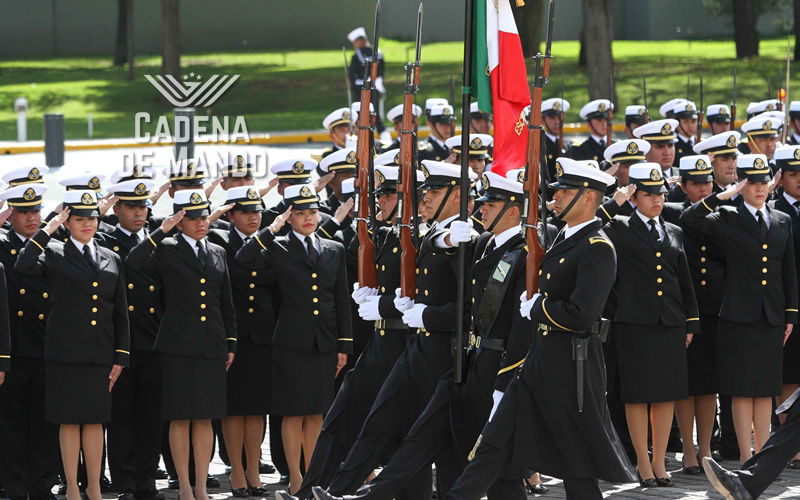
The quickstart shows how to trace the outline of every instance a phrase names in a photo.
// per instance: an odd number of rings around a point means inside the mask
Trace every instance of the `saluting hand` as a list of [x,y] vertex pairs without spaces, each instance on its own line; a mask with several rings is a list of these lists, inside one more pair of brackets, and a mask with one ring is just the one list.
[[273,235],[278,233],[284,225],[291,215],[292,209],[291,205],[290,207],[282,214],[276,217],[272,224],[268,227],[270,231]]
[[324,187],[332,180],[335,175],[335,172],[331,172],[319,178],[312,182],[312,185],[317,193],[323,190]]
[[221,217],[225,213],[232,209],[235,205],[235,203],[231,203],[231,204],[219,206],[212,212],[208,219],[209,224],[213,223]]
[[336,373],[334,377],[335,378],[337,378],[340,372],[347,362],[347,354],[342,353],[338,353],[337,366]]
[[214,181],[207,187],[205,189],[206,199],[210,198],[212,193],[221,182],[223,180],[222,176]]
[[10,206],[2,212],[0,212],[0,225],[3,225],[7,220],[13,212],[13,207]]
[[235,357],[234,353],[229,352],[227,356],[226,365],[225,370],[228,371],[233,362]]
[[181,221],[185,215],[186,211],[181,209],[180,211],[164,219],[161,224],[160,228],[162,232],[167,233],[171,231],[177,224],[177,223]]
[[735,195],[740,193],[744,188],[748,181],[749,180],[745,179],[733,185],[732,185],[727,188],[722,192],[717,194],[717,198],[722,201],[731,199]]
[[67,220],[70,211],[69,207],[67,207],[49,221],[43,229],[50,235],[51,235]]
[[613,197],[618,206],[623,206],[626,201],[636,192],[636,187],[633,183],[623,187],[619,187],[616,191]]
[[769,193],[773,195],[777,186],[781,184],[782,173],[782,169],[778,169],[778,170],[768,184]]
[[352,197],[340,205],[336,210],[333,218],[340,224],[349,216],[352,211],[354,204],[354,199]]
[[108,392],[112,392],[112,390],[124,367],[120,365],[113,365],[109,375],[109,385]]
[[786,329],[785,329],[783,345],[785,345],[787,341],[793,330],[793,324],[786,324]]
[[262,198],[265,196],[273,189],[277,186],[279,182],[279,178],[277,177],[273,177],[268,183],[266,187],[260,188],[259,189],[259,194]]
[[101,217],[106,215],[109,208],[115,204],[120,198],[112,193],[108,193],[98,201],[98,209]]
[[151,192],[150,201],[155,205],[164,192],[168,191],[171,185],[171,181],[167,181],[167,182],[160,186],[158,190]]

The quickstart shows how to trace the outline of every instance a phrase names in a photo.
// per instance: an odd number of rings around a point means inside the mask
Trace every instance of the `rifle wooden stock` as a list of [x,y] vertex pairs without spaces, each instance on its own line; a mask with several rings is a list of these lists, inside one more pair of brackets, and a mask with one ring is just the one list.
[[417,207],[414,202],[416,186],[416,171],[413,142],[415,138],[413,127],[413,116],[414,96],[419,85],[420,73],[420,65],[415,65],[407,70],[411,72],[411,76],[407,80],[406,90],[404,94],[403,103],[402,127],[400,141],[400,171],[399,182],[397,187],[400,219],[399,236],[401,251],[401,278],[400,285],[402,297],[416,298],[416,263],[417,251],[412,238],[412,221]]
[[[538,273],[544,250],[539,242],[538,228],[539,208],[539,191],[541,171],[542,143],[541,108],[543,90],[537,69],[537,73],[532,92],[532,99],[526,158],[527,169],[525,182],[523,187],[526,194],[526,204],[525,235],[528,252],[526,259],[526,289],[528,300],[538,291]],[[543,76],[545,81],[549,73],[549,59],[545,59]]]
[[[370,170],[372,151],[372,136],[371,119],[369,108],[371,95],[370,82],[365,81],[364,87],[361,92],[361,108],[359,112],[358,124],[357,155],[358,167],[354,185],[358,191],[357,224],[356,232],[359,243],[358,254],[358,278],[360,286],[366,286],[377,289],[377,279],[375,265],[375,245],[370,236],[367,221],[374,207],[370,207],[369,184],[369,177],[373,174]],[[371,70],[373,75],[377,75],[377,62],[373,61]]]

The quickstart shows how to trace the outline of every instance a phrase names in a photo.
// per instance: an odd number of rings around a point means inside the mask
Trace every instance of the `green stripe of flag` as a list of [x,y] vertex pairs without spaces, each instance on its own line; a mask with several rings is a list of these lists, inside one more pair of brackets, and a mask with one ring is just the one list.
[[486,4],[487,0],[474,0],[473,25],[472,82],[472,96],[477,98],[479,109],[483,112],[488,113],[492,113],[492,93],[488,62],[487,34],[486,17]]

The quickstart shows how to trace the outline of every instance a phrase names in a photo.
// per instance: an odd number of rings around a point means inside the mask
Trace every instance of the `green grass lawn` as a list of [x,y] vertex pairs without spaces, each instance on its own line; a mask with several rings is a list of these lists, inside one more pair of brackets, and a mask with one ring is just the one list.
[[[67,139],[86,138],[88,114],[93,114],[95,138],[126,137],[134,135],[134,113],[143,111],[156,115],[171,113],[171,108],[143,76],[160,73],[160,56],[141,56],[136,59],[136,78],[132,83],[126,80],[127,68],[112,67],[110,57],[9,60],[0,63],[0,140],[16,140],[16,118],[13,108],[14,99],[22,95],[29,100],[29,139],[41,139],[42,115],[48,112],[61,112],[65,115]],[[341,49],[325,51],[256,52],[187,54],[182,57],[182,70],[206,77],[215,74],[240,74],[240,80],[211,107],[197,110],[214,116],[245,115],[249,132],[263,132],[320,128],[322,118],[330,111],[347,103]],[[660,104],[670,98],[686,95],[686,74],[691,74],[691,98],[699,104],[699,79],[704,76],[704,105],[719,102],[730,103],[733,67],[738,71],[738,116],[743,117],[748,101],[768,99],[767,77],[772,78],[773,94],[778,87],[778,70],[785,65],[786,39],[761,41],[759,58],[748,61],[736,61],[733,41],[673,41],[644,42],[618,41],[614,43],[616,85],[620,110],[627,104],[642,104],[642,76],[647,76],[648,102],[655,118]],[[423,46],[420,103],[429,97],[449,97],[450,77],[454,75],[459,89],[463,49],[460,43],[437,43]],[[550,84],[544,89],[545,98],[560,95],[561,74],[565,75],[564,96],[573,104],[566,121],[579,121],[578,111],[587,98],[585,71],[577,67],[578,41],[554,42]],[[380,44],[386,60],[387,108],[401,102],[405,73],[402,66],[413,51],[413,43],[384,40]],[[790,95],[800,97],[800,81],[794,79]],[[533,66],[529,60],[528,71],[532,74]]]

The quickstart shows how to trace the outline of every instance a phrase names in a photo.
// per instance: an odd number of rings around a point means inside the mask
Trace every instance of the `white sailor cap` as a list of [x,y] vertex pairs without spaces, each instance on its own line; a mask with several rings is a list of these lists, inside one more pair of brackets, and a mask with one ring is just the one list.
[[10,206],[19,211],[36,211],[41,210],[43,206],[42,201],[43,194],[47,192],[48,188],[43,184],[30,184],[26,185],[19,185],[8,189],[0,193],[0,201],[5,201]]
[[321,160],[319,164],[319,169],[325,173],[343,171],[349,171],[354,172],[357,164],[357,156],[355,148],[345,148],[334,152]]
[[17,167],[7,171],[2,176],[2,180],[7,186],[12,187],[25,184],[38,183],[44,183],[43,177],[50,169],[45,165],[38,166],[29,166]]
[[647,162],[632,165],[629,169],[628,175],[631,183],[636,185],[637,190],[657,194],[668,192],[664,179],[661,167],[658,163]]
[[353,195],[355,187],[354,186],[355,178],[349,178],[342,181],[341,186],[341,192],[343,197],[343,201],[347,201]]
[[795,117],[799,112],[800,114],[800,101],[792,101],[789,107],[790,117]]
[[387,194],[396,192],[396,187],[399,174],[399,167],[387,165],[375,165],[375,174],[377,185],[375,191],[375,195]]
[[[350,109],[353,118],[353,122],[357,122],[359,114],[361,110],[361,102],[353,102]],[[375,110],[374,106],[370,101],[369,108],[370,114],[375,114]]]
[[[425,181],[422,187],[428,189],[436,189],[458,185],[460,181],[461,171],[461,166],[432,160],[423,160],[421,169],[425,178]],[[470,168],[468,172],[470,181],[477,179],[477,176]]]
[[737,131],[727,131],[722,133],[714,135],[700,142],[693,147],[693,151],[697,154],[712,154],[726,156],[737,156],[739,153],[737,147],[741,134]]
[[483,195],[475,201],[500,201],[521,202],[523,199],[523,184],[517,180],[511,179],[491,172],[487,172],[482,175],[481,179],[482,191]]
[[796,172],[800,171],[800,146],[785,146],[777,149],[775,152],[773,158],[778,168],[785,172],[790,171]]
[[731,119],[730,110],[728,106],[724,104],[712,104],[707,107],[706,114],[706,118],[709,122],[730,123]]
[[210,215],[210,204],[203,189],[192,189],[190,190],[183,190],[175,192],[173,200],[173,209],[176,213],[182,210],[186,210],[185,218],[192,218],[206,216]]
[[772,117],[777,119],[782,125],[785,121],[786,116],[784,112],[780,111],[768,111],[757,115],[760,117]]
[[557,181],[548,185],[552,189],[573,189],[588,188],[600,191],[606,193],[610,187],[615,186],[615,179],[610,175],[589,164],[564,157],[560,157],[556,159],[555,166]]
[[586,120],[593,118],[604,118],[608,116],[609,109],[613,111],[614,107],[613,103],[607,99],[596,99],[584,105],[581,109],[579,114],[581,119]]
[[737,176],[740,181],[746,179],[751,182],[768,182],[772,177],[772,173],[766,155],[762,154],[742,154],[737,159]]
[[[552,115],[556,115],[560,113],[566,113],[570,108],[570,103],[566,100],[558,97],[544,100],[541,105],[541,112],[542,116]],[[530,109],[526,107],[528,115],[530,113]]]
[[286,203],[296,209],[319,209],[319,199],[312,186],[305,184],[295,185],[287,186],[284,190],[283,198]]
[[445,106],[449,105],[449,100],[442,98],[428,98],[425,102],[425,110],[429,112],[433,107],[438,106]]
[[643,139],[649,142],[664,142],[673,143],[677,141],[675,131],[679,122],[675,119],[662,119],[653,121],[636,128],[633,133],[636,138]]
[[515,169],[511,169],[507,171],[505,175],[507,179],[518,181],[516,182],[524,183],[526,170],[525,168],[519,168]]
[[64,197],[63,202],[64,208],[69,207],[71,216],[90,217],[100,217],[96,192],[91,189],[80,189],[76,190],[66,191]]
[[659,111],[662,117],[669,118],[673,115],[674,109],[676,105],[682,102],[686,102],[688,100],[684,98],[672,98],[660,106]]
[[150,196],[150,191],[155,187],[155,182],[148,179],[133,179],[108,186],[107,191],[113,194],[126,205],[137,206],[147,206]]
[[356,41],[357,39],[362,38],[367,38],[366,31],[364,27],[358,27],[349,32],[347,36],[348,40],[352,43]]
[[[487,134],[470,134],[469,139],[469,156],[472,158],[488,158],[488,149],[493,143],[493,137]],[[461,134],[450,138],[445,141],[445,145],[457,155],[461,155],[462,139]]]
[[323,119],[322,124],[323,128],[330,130],[339,125],[349,125],[351,121],[355,122],[358,117],[353,117],[350,108],[344,107],[336,110],[330,113]]
[[751,117],[767,111],[775,111],[778,107],[778,103],[777,99],[767,99],[767,100],[756,102],[752,102],[747,106],[746,111],[748,117]]
[[633,123],[641,125],[647,123],[649,115],[646,107],[642,105],[633,105],[625,107],[625,122],[627,126]]
[[[402,119],[404,106],[403,104],[398,104],[390,109],[387,114],[387,117],[390,122],[393,122],[398,119]],[[412,110],[412,116],[420,117],[422,113],[421,107],[417,105],[413,105]]]
[[617,142],[606,148],[604,152],[604,159],[610,163],[631,163],[644,162],[646,154],[650,151],[651,147],[647,141],[640,139],[626,139]]
[[679,172],[683,180],[691,180],[698,183],[712,182],[714,178],[711,161],[708,155],[702,154],[697,155],[690,155],[682,157],[679,164]]
[[673,109],[673,118],[677,119],[684,118],[697,119],[698,115],[697,108],[696,104],[692,101],[685,100],[685,102],[681,102],[676,104]]
[[284,181],[294,183],[304,183],[309,182],[312,172],[318,165],[318,162],[309,158],[291,158],[274,164],[270,168],[270,172],[278,177],[280,181]]
[[115,170],[111,175],[109,179],[109,184],[117,184],[126,181],[136,179],[152,179],[156,176],[152,168],[153,167],[140,165],[136,164],[130,170],[124,169]]
[[99,175],[92,173],[85,173],[64,178],[58,181],[60,185],[65,186],[67,190],[74,190],[91,189],[98,193],[101,189],[101,182],[105,179],[105,175]]
[[374,159],[373,163],[375,167],[380,166],[398,166],[400,163],[400,148],[387,151],[383,153]]
[[254,156],[245,151],[229,151],[222,157],[218,160],[217,165],[218,170],[223,177],[244,177],[248,175],[252,175],[254,166]]
[[455,115],[453,107],[449,105],[436,105],[431,108],[429,114],[429,119],[433,120],[448,121],[455,119]]
[[742,125],[741,130],[750,136],[770,136],[777,137],[782,124],[783,123],[774,117],[759,115],[750,119]]
[[479,110],[479,102],[472,102],[470,106],[470,112],[471,118],[482,118],[491,119],[491,113],[486,112]]
[[171,162],[168,166],[164,168],[163,173],[172,182],[184,185],[200,185],[204,183],[207,172],[207,167],[204,157],[184,159],[176,162]]

